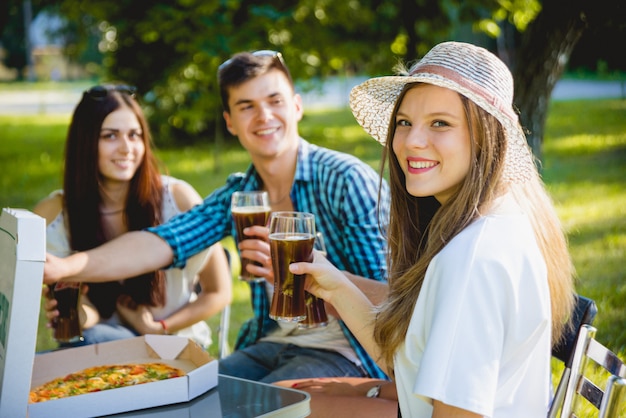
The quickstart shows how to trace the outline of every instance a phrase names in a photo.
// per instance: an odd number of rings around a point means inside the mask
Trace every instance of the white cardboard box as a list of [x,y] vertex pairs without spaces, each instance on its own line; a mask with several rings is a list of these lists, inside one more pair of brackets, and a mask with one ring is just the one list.
[[45,257],[45,220],[27,211],[18,209],[4,209],[0,215],[0,417],[26,417],[27,406],[37,334],[42,284],[43,268]]
[[[35,355],[36,342],[45,254],[45,220],[27,211],[18,209],[3,209],[0,219],[0,417],[92,417],[188,401],[217,386],[217,361],[192,340],[176,336],[150,335]],[[31,389],[53,379],[94,365],[150,362],[159,361],[181,368],[187,373],[184,377],[176,378],[134,386],[103,391],[32,404],[28,404],[28,396]]]
[[35,356],[31,386],[35,387],[55,378],[92,366],[126,363],[145,363],[158,361],[180,368],[186,372],[186,376],[133,386],[108,390],[31,404],[28,409],[30,418],[47,417],[92,417],[188,401],[211,389],[217,385],[217,361],[213,360],[203,349],[190,339],[176,336],[158,335],[146,335],[144,336],[46,353]]

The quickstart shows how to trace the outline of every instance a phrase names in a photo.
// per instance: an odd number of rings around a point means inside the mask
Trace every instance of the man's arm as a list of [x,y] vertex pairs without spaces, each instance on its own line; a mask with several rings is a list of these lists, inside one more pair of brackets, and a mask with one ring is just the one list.
[[173,262],[173,252],[169,245],[157,235],[144,231],[133,231],[122,235],[117,238],[89,251],[75,253],[65,258],[59,258],[47,253],[44,269],[44,282],[48,284],[54,283],[60,280],[75,282],[104,282],[118,280],[136,276],[168,266]]

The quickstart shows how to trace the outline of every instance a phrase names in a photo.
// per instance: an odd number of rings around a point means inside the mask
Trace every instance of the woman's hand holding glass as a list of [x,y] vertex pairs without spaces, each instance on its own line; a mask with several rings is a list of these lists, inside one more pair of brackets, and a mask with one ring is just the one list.
[[[42,286],[43,305],[42,306],[48,321],[46,327],[54,330],[60,314],[58,306],[58,302],[54,294],[53,286],[47,285]],[[84,300],[81,300],[77,309],[80,326],[81,329],[85,329],[94,325],[99,319],[97,311],[91,309],[85,305]],[[89,288],[87,284],[81,284],[80,289],[81,299],[85,298],[86,300]]]
[[[307,329],[312,328],[325,327],[328,323],[328,318],[324,300],[314,295],[307,291],[305,291],[305,298],[306,318],[298,324],[299,328]],[[327,250],[322,232],[318,231],[317,230],[313,249],[318,252],[323,256],[327,256]]]
[[275,277],[273,295],[269,314],[270,318],[278,321],[296,323],[306,318],[305,294],[304,288],[306,278],[302,275],[293,274],[289,269],[290,263],[309,262],[313,259],[313,250],[315,238],[315,218],[312,213],[288,211],[287,212],[273,212],[270,223],[270,242],[272,261]]
[[325,258],[320,251],[314,250],[314,260],[310,263],[306,262],[292,263],[289,267],[291,272],[295,274],[304,274],[308,275],[306,282],[305,289],[314,295],[334,305],[333,298],[336,292],[347,285],[352,286],[351,282],[344,274]]

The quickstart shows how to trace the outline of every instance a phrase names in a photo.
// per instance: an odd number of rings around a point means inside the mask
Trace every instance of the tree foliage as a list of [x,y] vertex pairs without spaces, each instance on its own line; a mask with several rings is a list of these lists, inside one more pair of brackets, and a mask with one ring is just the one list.
[[[170,138],[178,143],[220,137],[222,120],[216,76],[217,66],[234,53],[241,50],[274,49],[282,52],[295,78],[301,80],[337,75],[367,74],[371,75],[390,74],[397,60],[410,61],[420,57],[435,43],[448,39],[467,40],[481,44],[493,50],[513,69],[516,81],[516,102],[522,111],[522,122],[530,128],[534,148],[540,146],[549,98],[555,83],[559,79],[578,40],[589,23],[586,16],[594,16],[593,26],[611,21],[615,26],[625,14],[623,8],[611,1],[557,0],[542,3],[538,0],[276,0],[269,2],[258,0],[157,0],[138,6],[134,0],[32,0],[37,8],[53,7],[75,25],[72,32],[80,34],[69,47],[74,55],[85,49],[90,29],[97,27],[100,34],[99,50],[103,53],[106,78],[135,84],[139,88],[158,141]],[[607,8],[615,14],[603,18],[599,11]],[[17,5],[20,0],[6,0]]]
[[0,43],[4,50],[5,56],[3,61],[6,67],[17,69],[20,80],[25,75],[25,69],[28,63],[25,51],[27,50],[26,39],[23,35],[25,31],[25,23],[23,5],[22,1],[10,0],[0,1]]
[[[548,106],[552,91],[565,69],[574,48],[587,26],[585,7],[589,2],[585,0],[554,0],[545,3],[541,12],[531,25],[516,51],[514,70],[516,90],[516,103],[522,116],[523,125],[528,131],[527,138],[536,156],[541,159],[541,147]],[[532,56],[532,61],[526,58]],[[536,47],[543,44],[542,48]]]

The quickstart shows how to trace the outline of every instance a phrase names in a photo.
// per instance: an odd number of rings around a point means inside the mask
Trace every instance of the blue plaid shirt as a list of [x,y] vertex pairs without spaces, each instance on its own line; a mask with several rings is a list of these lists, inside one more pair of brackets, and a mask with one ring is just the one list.
[[[389,218],[389,189],[384,181],[381,193],[381,207],[377,206],[380,177],[371,167],[352,156],[316,146],[300,139],[295,179],[290,194],[295,210],[313,213],[316,218],[316,230],[321,231],[326,239],[328,258],[338,269],[376,280],[386,280],[386,242],[380,231],[381,223],[385,229]],[[190,257],[227,236],[235,236],[235,230],[230,211],[230,201],[233,191],[261,190],[261,180],[252,164],[246,172],[233,174],[228,177],[226,184],[209,195],[202,204],[174,217],[169,222],[147,229],[163,238],[170,245],[174,253],[173,267],[182,268]],[[250,283],[252,305],[255,317],[245,323],[239,333],[235,348],[242,348],[252,344],[277,326],[276,322],[269,318],[269,303],[264,282]],[[340,322],[345,335],[370,376],[378,378],[388,378],[368,355],[344,324]]]

